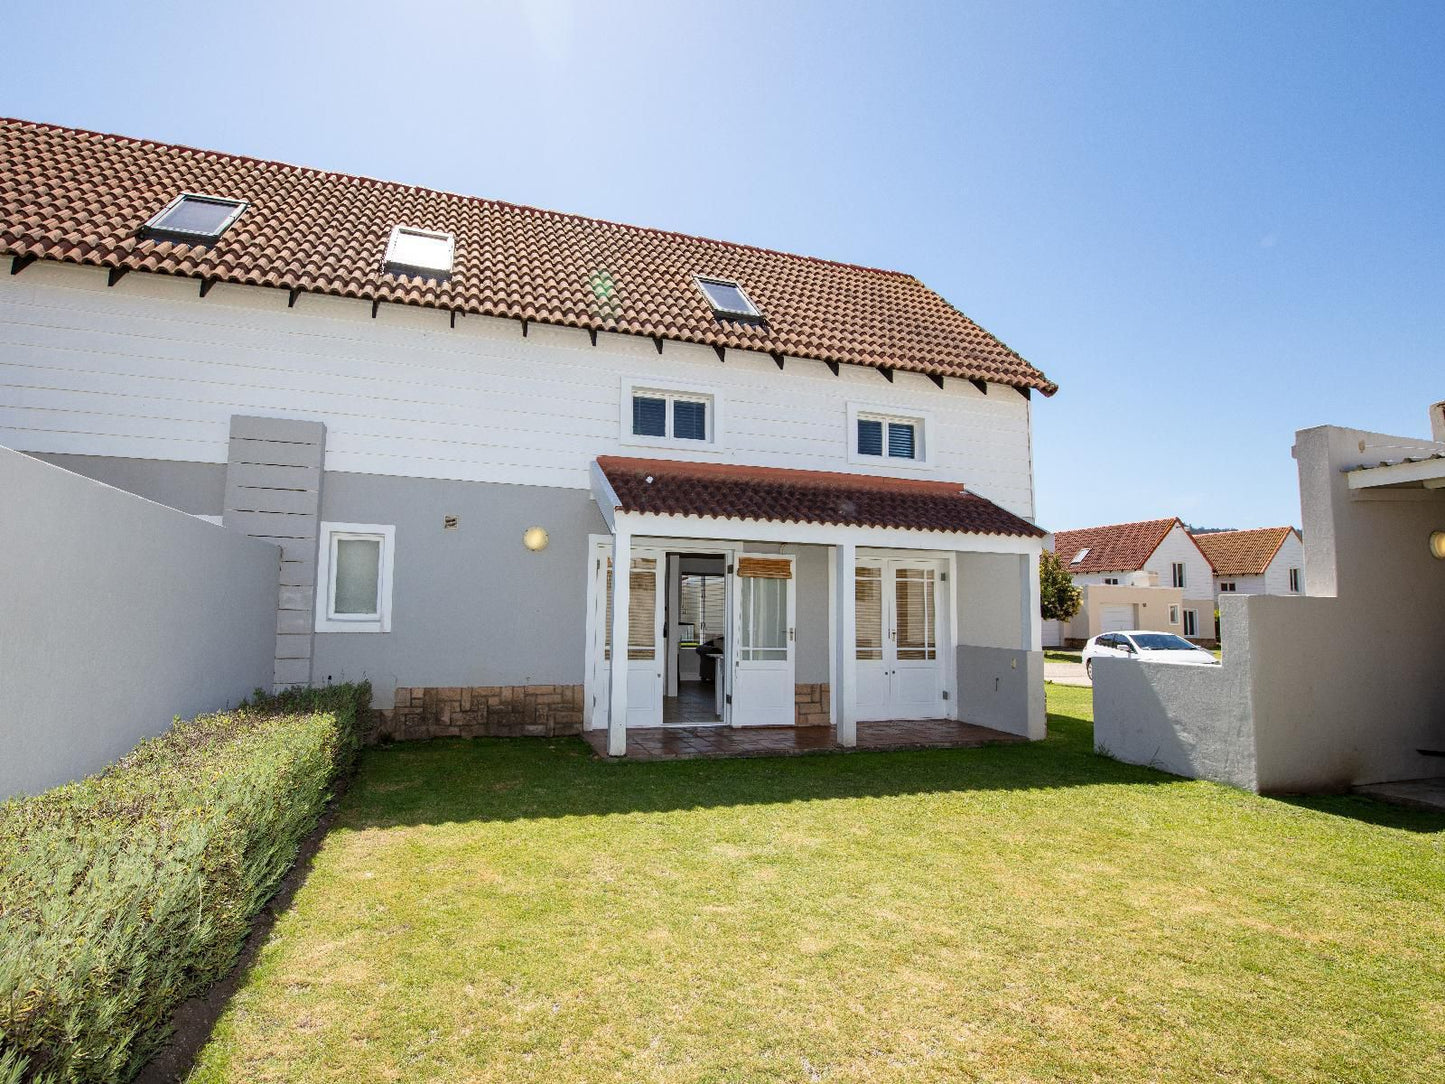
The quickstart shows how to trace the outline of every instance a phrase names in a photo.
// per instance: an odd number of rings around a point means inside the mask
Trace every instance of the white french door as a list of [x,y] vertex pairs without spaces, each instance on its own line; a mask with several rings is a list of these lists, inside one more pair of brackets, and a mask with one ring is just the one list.
[[946,624],[943,614],[944,562],[928,559],[859,559],[855,590],[857,634],[856,653],[859,720],[940,718],[948,715],[945,694],[948,647],[943,641]]
[[[665,554],[660,551],[633,548],[631,561],[627,658],[627,727],[657,727],[662,725],[665,662],[663,636]],[[594,588],[595,610],[592,680],[592,727],[605,725],[610,686],[612,599],[612,564],[604,546],[598,550]]]
[[732,579],[733,648],[730,722],[733,726],[792,725],[795,721],[795,595],[794,556],[773,554],[738,554]]

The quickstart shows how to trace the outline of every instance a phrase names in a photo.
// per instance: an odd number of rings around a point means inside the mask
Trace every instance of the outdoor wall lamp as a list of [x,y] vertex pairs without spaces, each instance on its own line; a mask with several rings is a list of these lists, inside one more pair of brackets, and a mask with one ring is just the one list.
[[549,536],[547,531],[539,526],[531,526],[524,532],[522,540],[524,545],[529,551],[538,552],[545,549],[549,543]]
[[1438,530],[1431,533],[1429,541],[1430,551],[1435,558],[1445,560],[1445,531]]

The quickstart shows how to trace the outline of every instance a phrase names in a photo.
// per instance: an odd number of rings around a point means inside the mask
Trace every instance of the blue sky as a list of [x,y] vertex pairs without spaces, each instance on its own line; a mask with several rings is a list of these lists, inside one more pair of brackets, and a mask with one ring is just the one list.
[[1052,529],[1176,514],[1201,525],[1243,526],[1298,522],[1293,431],[1328,423],[1425,436],[1427,404],[1445,395],[1445,4],[878,3],[543,3],[275,5],[30,4],[8,11],[0,113],[321,166],[913,272],[1057,380],[1060,394],[1034,402],[1039,521]]

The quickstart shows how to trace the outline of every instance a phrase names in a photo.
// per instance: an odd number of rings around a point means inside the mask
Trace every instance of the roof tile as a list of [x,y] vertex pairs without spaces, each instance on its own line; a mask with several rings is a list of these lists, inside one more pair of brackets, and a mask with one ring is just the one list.
[[[1054,551],[1070,573],[1122,572],[1139,570],[1177,522],[1177,517],[1056,532]],[[1079,562],[1074,559],[1085,549],[1089,550]]]
[[1230,531],[1208,532],[1192,535],[1195,541],[1208,557],[1217,574],[1227,576],[1262,575],[1286,539],[1295,528],[1284,526]]
[[[0,252],[447,309],[837,362],[1001,383],[1052,394],[1057,388],[1044,374],[910,275],[274,162],[18,120],[0,121]],[[224,236],[209,246],[140,236],[143,225],[182,190],[247,200],[251,204]],[[456,234],[456,259],[452,275],[438,280],[385,273],[382,260],[391,228],[397,223]],[[693,281],[694,273],[740,281],[766,317],[764,322],[719,320]]]
[[970,492],[960,483],[778,468],[605,456],[596,460],[616,494],[621,510],[628,512],[720,518],[1040,537],[1045,532],[1031,523]]

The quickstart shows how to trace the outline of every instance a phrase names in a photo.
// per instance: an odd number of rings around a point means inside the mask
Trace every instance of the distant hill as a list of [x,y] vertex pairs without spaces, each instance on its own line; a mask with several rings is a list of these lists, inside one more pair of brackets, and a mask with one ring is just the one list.
[[1240,528],[1232,527],[1198,527],[1186,523],[1185,526],[1186,531],[1191,534],[1208,534],[1237,530]]

